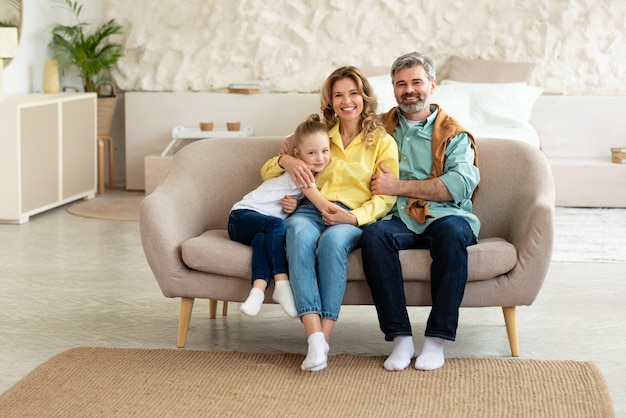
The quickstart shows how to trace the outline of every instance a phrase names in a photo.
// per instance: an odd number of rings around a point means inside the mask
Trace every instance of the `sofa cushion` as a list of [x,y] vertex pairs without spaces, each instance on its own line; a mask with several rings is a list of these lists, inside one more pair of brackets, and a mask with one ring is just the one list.
[[[209,230],[197,237],[185,241],[181,246],[183,262],[192,269],[219,275],[237,277],[249,280],[251,276],[251,247],[229,240],[227,230]],[[517,261],[517,253],[515,248],[511,243],[499,238],[487,238],[479,240],[478,244],[468,248],[469,260],[469,281],[478,281],[492,279],[512,270]],[[431,259],[428,250],[403,250],[400,255],[405,281],[428,281],[430,276],[430,269]],[[362,268],[360,249],[349,254],[348,263],[348,280],[365,280]]]
[[453,55],[448,58],[447,65],[447,70],[445,75],[441,79],[453,80],[463,82],[486,83],[501,83],[524,82],[530,82],[536,64],[528,62],[514,62],[498,60],[488,60],[467,58]]

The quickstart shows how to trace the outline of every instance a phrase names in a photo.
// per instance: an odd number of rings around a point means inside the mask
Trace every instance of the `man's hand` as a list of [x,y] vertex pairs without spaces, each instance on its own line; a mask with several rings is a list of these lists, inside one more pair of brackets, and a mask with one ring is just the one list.
[[382,173],[376,173],[372,175],[371,180],[370,187],[372,194],[377,195],[386,195],[393,196],[397,195],[397,189],[400,181],[393,172],[388,169],[382,162],[380,166]]
[[280,204],[282,205],[284,213],[290,214],[294,212],[296,210],[298,202],[296,198],[290,195],[286,195],[280,200]]
[[355,215],[354,215],[349,211],[346,210],[342,207],[335,204],[331,204],[327,209],[321,212],[323,221],[325,225],[330,226],[340,224],[347,224],[351,225],[358,226],[358,221]]

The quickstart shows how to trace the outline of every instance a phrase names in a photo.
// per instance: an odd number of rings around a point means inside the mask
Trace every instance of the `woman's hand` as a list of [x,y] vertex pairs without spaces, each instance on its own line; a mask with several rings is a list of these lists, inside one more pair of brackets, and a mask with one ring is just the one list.
[[285,213],[289,214],[293,213],[296,209],[298,204],[298,202],[296,198],[290,195],[286,195],[279,201],[282,206]]
[[281,145],[280,152],[279,150],[279,155],[288,154],[292,143],[293,141],[293,135],[290,135],[284,139]]
[[292,179],[298,188],[307,188],[314,185],[315,179],[311,171],[311,167],[307,165],[304,161],[289,155],[281,155],[278,161],[279,166],[283,168],[288,173],[289,173]]
[[358,221],[355,215],[354,215],[349,211],[340,206],[335,204],[331,204],[327,209],[321,212],[323,221],[325,225],[329,226],[341,224],[347,224],[351,225],[358,226]]

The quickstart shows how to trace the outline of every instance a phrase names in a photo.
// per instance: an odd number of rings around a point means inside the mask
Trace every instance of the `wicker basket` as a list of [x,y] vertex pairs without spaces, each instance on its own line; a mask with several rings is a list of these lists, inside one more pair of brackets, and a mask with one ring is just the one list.
[[[114,85],[110,83],[104,83],[98,87],[97,112],[97,123],[98,127],[97,132],[98,135],[109,135],[110,133],[118,97],[117,98]],[[109,85],[110,89],[110,95],[106,96],[102,96],[102,87]]]

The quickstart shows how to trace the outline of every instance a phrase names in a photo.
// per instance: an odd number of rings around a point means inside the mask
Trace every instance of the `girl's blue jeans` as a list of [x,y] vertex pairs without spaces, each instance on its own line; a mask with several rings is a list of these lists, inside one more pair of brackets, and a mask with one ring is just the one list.
[[347,257],[349,253],[360,245],[360,239],[362,231],[359,227],[345,224],[330,226],[325,226],[320,213],[314,205],[305,200],[298,208],[286,221],[287,230],[286,241],[289,276],[297,310],[300,316],[311,313],[317,313],[323,318],[337,320],[345,290],[347,274]]
[[228,234],[232,240],[252,247],[252,275],[251,282],[257,279],[265,280],[269,287],[270,279],[277,274],[287,273],[287,265],[285,247],[286,226],[284,220],[277,217],[265,215],[252,210],[241,209],[230,212],[228,223]]

